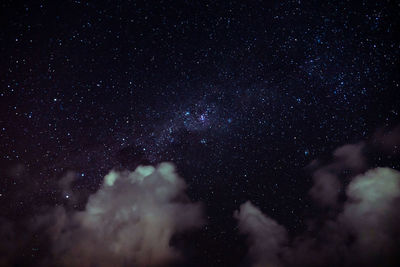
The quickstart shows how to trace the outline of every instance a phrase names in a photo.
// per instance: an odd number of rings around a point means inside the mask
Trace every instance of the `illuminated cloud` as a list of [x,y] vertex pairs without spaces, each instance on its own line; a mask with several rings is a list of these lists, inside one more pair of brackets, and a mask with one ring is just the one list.
[[235,211],[234,216],[238,221],[239,225],[238,226],[241,233],[248,235],[248,242],[250,246],[249,251],[249,256],[255,260],[253,266],[281,266],[280,253],[284,244],[287,243],[286,230],[276,222],[263,214],[260,210],[248,201],[240,206],[239,211]]
[[[240,232],[248,235],[249,245],[249,251],[248,255],[254,266],[392,266],[397,259],[398,246],[400,242],[400,212],[399,208],[400,200],[400,172],[389,168],[376,168],[354,178],[346,188],[347,199],[343,204],[341,212],[333,219],[326,219],[318,230],[310,229],[305,234],[295,237],[288,245],[286,230],[274,221],[248,202],[242,205],[239,211],[235,212],[234,216],[238,221]],[[324,186],[329,187],[328,182]]]
[[355,238],[354,242],[351,247],[351,250],[362,258],[366,264],[371,257],[376,257],[387,256],[396,252],[397,245],[394,241],[399,242],[400,211],[398,206],[400,198],[400,172],[394,170],[389,168],[377,168],[355,178],[349,185],[346,191],[348,198],[344,206],[344,210],[338,217],[338,223],[347,229]]
[[[201,226],[203,222],[201,205],[190,202],[185,193],[186,184],[175,172],[174,166],[169,163],[162,163],[158,167],[146,166],[140,166],[133,172],[126,171],[120,172],[112,171],[105,177],[103,185],[96,193],[90,196],[84,211],[69,213],[62,208],[57,208],[51,213],[36,218],[35,223],[36,227],[44,227],[51,238],[52,256],[46,264],[61,266],[159,266],[180,258],[179,251],[170,245],[171,238],[174,234]],[[67,186],[70,180],[65,178]]]

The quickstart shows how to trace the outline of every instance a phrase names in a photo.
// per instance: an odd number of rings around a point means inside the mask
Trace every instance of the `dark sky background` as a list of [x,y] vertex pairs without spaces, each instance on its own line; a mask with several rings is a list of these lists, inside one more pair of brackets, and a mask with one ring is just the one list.
[[[312,177],[306,166],[314,159],[329,161],[333,150],[341,145],[371,140],[377,129],[390,130],[400,122],[399,73],[399,3],[394,1],[129,1],[2,1],[0,9],[0,176],[0,216],[18,225],[45,206],[63,205],[72,210],[84,210],[87,197],[98,190],[106,174],[112,169],[134,169],[140,164],[156,164],[166,161],[172,161],[188,185],[187,194],[191,200],[203,202],[207,224],[198,231],[177,237],[172,241],[188,250],[188,265],[207,266],[237,266],[242,263],[247,251],[245,238],[237,232],[237,224],[232,214],[247,199],[286,228],[291,236],[306,230],[306,218],[322,213],[312,202],[307,193],[312,186]],[[17,249],[18,263],[26,265],[38,263],[48,248],[38,237],[32,237],[26,246]],[[57,181],[71,169],[77,174],[72,188],[81,198],[73,205],[68,205],[68,200],[57,187]],[[369,166],[386,166],[400,170],[398,158],[369,151]]]

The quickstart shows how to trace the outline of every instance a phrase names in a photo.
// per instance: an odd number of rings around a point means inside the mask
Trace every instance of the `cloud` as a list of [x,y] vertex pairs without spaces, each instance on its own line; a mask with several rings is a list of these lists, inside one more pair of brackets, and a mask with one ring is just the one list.
[[[162,163],[158,167],[146,166],[140,166],[133,172],[125,171],[121,172],[111,171],[105,178],[102,187],[94,194],[89,197],[85,210],[77,212],[67,212],[63,207],[58,207],[50,212],[37,217],[33,220],[32,224],[35,229],[43,228],[51,240],[52,256],[43,264],[61,266],[159,266],[181,258],[179,252],[169,244],[174,234],[199,227],[204,223],[200,204],[190,202],[185,192],[186,184],[175,172],[174,166],[169,163]],[[71,179],[67,177],[59,182],[61,187],[69,190]]]
[[239,211],[235,211],[234,216],[239,221],[239,229],[241,233],[249,235],[248,242],[250,246],[249,252],[249,256],[255,259],[254,266],[281,266],[280,251],[287,241],[286,229],[270,218],[266,217],[261,211],[248,201],[240,206]]
[[356,171],[364,170],[366,164],[365,162],[365,158],[362,153],[365,146],[365,142],[361,142],[356,144],[348,144],[340,147],[335,150],[333,154],[335,158],[335,162],[330,166],[334,166],[337,169],[345,168]]
[[76,173],[69,171],[58,181],[58,186],[61,190],[62,195],[64,198],[69,200],[69,203],[73,204],[76,203],[78,198],[72,189],[72,184],[74,181],[76,177]]
[[357,173],[365,169],[366,165],[366,161],[363,155],[363,150],[365,146],[364,141],[356,144],[350,144],[337,148],[333,153],[333,161],[329,164],[320,167],[314,172],[313,176],[314,184],[309,193],[321,206],[328,206],[332,207],[337,205],[338,197],[342,187],[339,178],[340,173],[345,170],[349,171],[353,173]]
[[248,202],[242,205],[239,211],[235,212],[234,216],[238,221],[240,231],[248,236],[250,243],[249,256],[253,262],[253,266],[394,266],[400,242],[400,212],[399,208],[400,192],[400,172],[389,168],[376,168],[354,178],[349,184],[346,189],[347,200],[343,203],[343,209],[335,218],[326,220],[321,228],[314,232],[310,229],[307,233],[297,236],[288,245],[286,230],[274,221]]
[[365,259],[364,260],[366,264],[371,257],[377,258],[389,254],[394,254],[397,247],[393,241],[395,237],[399,238],[400,212],[398,204],[400,199],[400,173],[390,168],[379,168],[368,171],[366,174],[356,177],[349,185],[346,191],[348,198],[344,206],[344,210],[338,217],[338,223],[344,227],[352,234],[356,237],[351,247],[354,253]]
[[335,206],[337,203],[337,199],[341,188],[341,184],[337,176],[325,170],[318,170],[313,176],[314,184],[309,193],[320,205],[327,206]]

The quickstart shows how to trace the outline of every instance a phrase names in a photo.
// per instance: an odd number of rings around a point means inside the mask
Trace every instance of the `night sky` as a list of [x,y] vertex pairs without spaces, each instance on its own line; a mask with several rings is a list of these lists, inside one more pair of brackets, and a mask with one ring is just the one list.
[[[138,165],[156,165],[171,161],[186,184],[185,195],[190,202],[201,203],[204,224],[196,229],[173,235],[169,244],[180,251],[184,260],[167,262],[166,266],[251,266],[248,237],[240,231],[234,212],[247,201],[285,228],[289,239],[308,231],[310,217],[319,222],[340,213],[344,208],[337,207],[330,211],[316,204],[312,197],[315,170],[329,165],[347,186],[355,175],[379,166],[399,170],[400,120],[399,32],[400,8],[398,1],[76,1],[2,1],[0,9],[0,225],[0,237],[14,231],[6,245],[0,246],[0,266],[56,266],[44,261],[54,246],[40,230],[32,230],[25,222],[56,207],[62,207],[69,214],[85,210],[89,196],[97,193],[109,171],[135,170]],[[349,165],[338,169],[334,151],[347,144],[362,144],[364,164],[359,169]],[[68,174],[73,176],[70,191],[60,190],[60,179]],[[340,195],[339,200],[344,203],[346,196]],[[121,266],[132,266],[130,261]]]

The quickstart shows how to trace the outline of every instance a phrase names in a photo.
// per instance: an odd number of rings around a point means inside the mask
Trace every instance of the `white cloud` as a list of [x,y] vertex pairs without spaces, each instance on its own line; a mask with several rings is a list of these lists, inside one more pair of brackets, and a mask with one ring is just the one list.
[[367,261],[370,257],[375,256],[377,257],[386,253],[393,253],[395,248],[394,240],[396,232],[398,234],[400,222],[399,217],[400,213],[397,201],[400,199],[400,173],[390,168],[378,168],[369,171],[365,174],[357,177],[349,184],[346,191],[348,198],[345,204],[343,212],[338,217],[338,223],[342,225],[352,234],[356,237],[351,249]]
[[57,208],[50,214],[36,218],[36,226],[46,227],[52,241],[52,259],[48,259],[50,263],[60,266],[154,266],[163,264],[180,258],[180,253],[170,245],[171,237],[176,233],[201,226],[203,222],[201,206],[189,201],[185,193],[186,184],[175,172],[174,166],[169,163],[162,163],[156,168],[149,166],[140,166],[133,172],[110,172],[105,178],[103,186],[94,194],[90,196],[85,211],[68,213],[62,208]]
[[284,227],[280,226],[277,222],[266,216],[256,207],[248,201],[240,206],[239,211],[235,211],[234,216],[239,221],[239,229],[241,233],[248,235],[248,242],[250,246],[249,252],[249,256],[255,259],[254,266],[266,267],[267,266],[281,266],[281,260],[279,256],[283,246],[287,242],[286,231]]
[[[400,242],[400,212],[399,208],[400,200],[400,172],[389,168],[376,168],[354,178],[346,188],[347,199],[343,204],[343,209],[335,218],[326,220],[316,233],[308,233],[295,237],[291,243],[287,245],[286,231],[285,229],[248,202],[242,205],[239,210],[234,216],[238,220],[240,232],[248,235],[249,243],[249,256],[255,266],[379,266],[390,266],[396,261],[398,246]],[[329,182],[324,185],[329,187]]]

